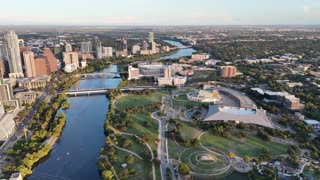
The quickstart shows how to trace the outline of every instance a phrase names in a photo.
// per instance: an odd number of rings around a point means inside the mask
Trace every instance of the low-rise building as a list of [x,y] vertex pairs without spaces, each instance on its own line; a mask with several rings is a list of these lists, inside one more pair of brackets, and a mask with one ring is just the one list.
[[76,68],[78,67],[77,64],[73,63],[69,64],[66,64],[64,68],[64,71],[68,73],[70,73],[78,69]]
[[48,82],[50,81],[51,77],[52,76],[38,76],[40,77],[31,78],[19,79],[18,82],[19,87],[24,87],[28,89],[34,89],[41,88],[45,88]]
[[305,120],[304,119],[304,123],[311,127],[312,127],[316,130],[320,130],[320,122],[315,120],[309,119]]
[[199,90],[199,91],[188,93],[188,95],[187,95],[189,100],[199,102],[210,102],[217,103],[219,102],[221,98],[218,90]]
[[21,173],[13,173],[10,178],[9,180],[23,180],[23,175],[22,177]]
[[37,95],[36,92],[32,91],[27,91],[29,92],[20,92],[15,94],[15,97],[18,101],[20,106],[24,104],[29,104],[29,105],[33,103],[35,100]]
[[140,77],[140,72],[139,68],[135,68],[131,66],[129,66],[128,69],[128,80],[137,79]]

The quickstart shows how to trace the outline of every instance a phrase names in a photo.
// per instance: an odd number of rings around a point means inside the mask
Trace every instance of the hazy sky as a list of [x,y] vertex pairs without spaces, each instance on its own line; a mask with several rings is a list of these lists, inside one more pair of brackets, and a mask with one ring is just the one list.
[[320,24],[320,0],[0,0],[0,24],[5,25],[9,24],[11,25],[24,24],[22,25],[36,24],[45,25],[49,24],[74,25],[222,25],[247,24]]

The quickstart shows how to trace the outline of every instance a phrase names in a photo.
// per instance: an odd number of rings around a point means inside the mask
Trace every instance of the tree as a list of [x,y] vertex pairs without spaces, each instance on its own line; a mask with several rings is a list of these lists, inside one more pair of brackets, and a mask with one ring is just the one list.
[[229,157],[230,159],[234,159],[235,158],[235,154],[233,152],[229,152]]
[[179,173],[184,174],[189,174],[190,173],[190,169],[188,165],[184,163],[182,163],[179,167]]
[[251,159],[249,156],[245,156],[244,160],[247,164]]
[[113,178],[113,172],[110,170],[106,170],[102,172],[102,179],[105,180],[112,180]]
[[135,160],[134,156],[133,155],[129,155],[126,160],[126,163],[129,164],[133,164]]

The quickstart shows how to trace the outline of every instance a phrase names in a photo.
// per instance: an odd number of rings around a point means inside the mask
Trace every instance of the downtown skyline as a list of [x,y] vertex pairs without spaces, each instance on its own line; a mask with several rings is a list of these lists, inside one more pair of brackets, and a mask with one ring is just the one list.
[[212,0],[200,0],[196,2],[189,0],[175,0],[174,2],[167,0],[160,1],[150,0],[124,0],[107,2],[100,0],[93,0],[89,1],[81,0],[76,1],[74,0],[67,1],[57,0],[54,3],[42,2],[35,0],[28,1],[14,0],[9,3],[1,3],[0,20],[0,25],[319,25],[320,11],[320,0],[284,0],[280,2],[275,0],[261,2],[257,2],[253,0],[228,0],[224,1]]

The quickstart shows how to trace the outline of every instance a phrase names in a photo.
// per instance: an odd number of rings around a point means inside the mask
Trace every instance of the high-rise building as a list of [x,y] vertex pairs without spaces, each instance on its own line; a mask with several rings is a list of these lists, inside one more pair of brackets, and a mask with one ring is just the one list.
[[35,64],[37,76],[42,76],[44,75],[49,76],[51,75],[50,66],[49,59],[48,61],[47,57],[43,56],[44,57],[37,57],[35,60]]
[[172,76],[172,68],[173,67],[169,66],[165,68],[164,71],[164,78],[171,78]]
[[102,50],[102,56],[105,57],[112,57],[113,55],[113,48],[111,47],[103,47]]
[[120,39],[117,39],[115,43],[116,43],[115,50],[116,48],[116,55],[119,56],[119,55],[123,56],[127,56],[128,54],[127,39],[128,38],[124,37]]
[[56,59],[54,55],[50,49],[49,48],[45,48],[43,49],[43,53],[42,55],[46,57],[47,57],[48,63],[49,61],[50,71],[51,73],[59,71],[58,70],[58,64]]
[[24,40],[22,39],[18,39],[19,45],[20,48],[25,47],[24,44]]
[[149,32],[149,40],[148,38],[149,42],[150,43],[154,42],[154,33],[153,32]]
[[36,71],[36,67],[35,63],[34,54],[32,51],[27,51],[23,52],[23,57],[25,66],[25,70],[26,76],[27,78],[34,77],[37,75]]
[[13,78],[19,78],[24,77],[23,72],[21,59],[20,54],[18,37],[15,33],[15,31],[8,31],[10,32],[6,33],[4,37],[6,42],[8,55],[8,59],[10,72],[9,76]]
[[140,46],[136,44],[137,45],[133,45],[132,48],[132,54],[138,54],[140,51]]
[[70,44],[66,44],[65,47],[65,52],[72,52],[72,45]]
[[88,42],[81,42],[81,53],[83,54],[87,53],[91,53],[92,51],[92,44],[89,40]]
[[237,73],[237,70],[235,66],[225,66],[221,67],[221,77],[226,77],[230,78],[231,77],[235,77]]
[[54,47],[53,52],[54,50],[54,56],[58,58],[61,58],[62,50],[61,46],[58,44],[57,43]]
[[96,44],[96,57],[99,59],[103,58],[102,57],[102,50],[101,41],[98,41]]
[[74,52],[70,52],[68,53],[64,53],[63,56],[63,60],[66,65],[69,64],[76,64],[77,67],[79,67],[79,57],[78,53]]
[[6,75],[8,72],[8,63],[4,58],[0,56],[0,69],[2,69],[3,75]]
[[143,44],[143,49],[144,51],[148,50],[148,45],[149,47],[148,42],[144,41]]
[[8,58],[7,46],[4,44],[0,44],[0,57],[2,57],[4,59]]
[[1,69],[0,70],[0,102],[7,101],[8,101],[12,100],[13,96],[13,93],[11,85],[9,84],[4,83],[3,78],[3,73]]
[[157,53],[156,44],[155,42],[151,42],[150,44],[152,53]]

